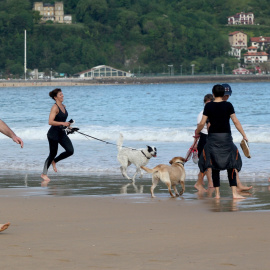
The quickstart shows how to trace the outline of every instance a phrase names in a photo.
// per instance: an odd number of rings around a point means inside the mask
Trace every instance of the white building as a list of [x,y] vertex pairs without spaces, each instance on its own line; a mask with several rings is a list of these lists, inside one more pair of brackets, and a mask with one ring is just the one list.
[[115,77],[131,77],[134,75],[129,72],[124,71],[116,69],[112,67],[104,65],[100,65],[87,70],[83,71],[73,75],[76,76],[80,78],[96,78]]
[[34,2],[33,10],[38,11],[42,17],[41,16],[41,21],[43,22],[50,21],[48,20],[58,23],[62,23],[71,24],[72,22],[72,15],[65,15],[64,12],[64,6],[63,2],[55,2],[54,4],[48,3],[38,2]]
[[248,51],[245,55],[244,53],[244,63],[248,63],[246,64],[253,63],[262,63],[268,61],[268,54],[265,52],[257,52],[257,47],[253,46],[249,47],[248,46]]
[[238,13],[232,16],[228,17],[228,25],[235,25],[250,24],[254,24],[254,14],[250,12],[248,13],[240,12],[242,13]]
[[258,37],[251,37],[250,39],[252,46],[254,46],[258,48],[259,49],[264,50],[264,48],[270,46],[270,37],[265,37],[262,36]]

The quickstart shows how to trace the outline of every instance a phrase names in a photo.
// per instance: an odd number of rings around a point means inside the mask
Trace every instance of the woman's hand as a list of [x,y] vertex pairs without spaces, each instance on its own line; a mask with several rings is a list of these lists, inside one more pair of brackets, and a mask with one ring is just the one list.
[[62,125],[68,127],[69,127],[71,123],[69,122],[63,122]]
[[245,136],[247,135],[243,136],[243,139],[247,142],[248,142],[248,138]]

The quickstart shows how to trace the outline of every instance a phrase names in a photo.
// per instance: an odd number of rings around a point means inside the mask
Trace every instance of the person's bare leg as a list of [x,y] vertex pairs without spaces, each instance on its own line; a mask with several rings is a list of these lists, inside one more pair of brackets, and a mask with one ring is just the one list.
[[56,164],[54,160],[53,160],[51,164],[52,164],[53,168],[54,171],[57,172]]
[[214,187],[213,184],[212,177],[212,173],[211,168],[207,168],[209,169],[206,171],[206,174],[208,182],[208,188],[213,188]]
[[50,180],[50,178],[45,174],[41,174],[41,178],[45,181],[49,182]]
[[253,186],[249,186],[248,188],[248,186],[244,186],[241,182],[239,176],[239,174],[237,170],[235,170],[236,174],[237,186],[237,190],[238,192],[245,191],[250,191],[248,190],[252,189]]
[[268,182],[270,182],[270,178],[269,176]]
[[215,187],[215,197],[216,199],[220,199],[220,192],[219,187]]
[[231,188],[232,188],[233,199],[245,199],[245,197],[244,197],[239,194],[238,195],[237,188],[236,186],[232,186]]
[[202,191],[206,192],[206,190],[203,186],[203,182],[204,174],[200,172],[199,171],[198,178],[198,179],[194,186],[198,191]]
[[4,231],[5,230],[10,226],[10,222],[4,224],[0,224],[0,232]]

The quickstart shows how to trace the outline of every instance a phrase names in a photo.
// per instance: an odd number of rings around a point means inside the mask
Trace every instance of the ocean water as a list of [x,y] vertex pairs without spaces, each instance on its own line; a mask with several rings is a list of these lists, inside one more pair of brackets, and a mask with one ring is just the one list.
[[[124,146],[136,148],[144,148],[148,145],[157,147],[158,156],[149,161],[148,166],[153,167],[161,163],[167,164],[170,159],[175,156],[185,156],[193,140],[193,135],[196,128],[196,121],[198,113],[203,109],[203,96],[211,91],[213,84],[152,84],[150,85],[114,85],[63,87],[64,99],[70,118],[74,119],[81,132],[108,142],[108,144],[77,134],[69,135],[74,144],[75,152],[73,156],[58,163],[59,171],[69,174],[78,173],[96,175],[120,175],[119,164],[117,160],[117,149],[116,144],[120,131],[124,137]],[[48,95],[51,87],[23,87],[19,88],[0,88],[1,96],[0,117],[25,141],[25,147],[21,149],[9,139],[1,134],[0,139],[2,157],[0,159],[0,167],[6,170],[17,171],[29,171],[41,173],[44,162],[48,155],[48,144],[46,134],[49,128],[48,118],[53,101]],[[270,83],[231,83],[233,93],[229,100],[235,107],[236,114],[248,136],[252,159],[248,159],[242,155],[243,167],[240,176],[243,181],[263,181],[269,178],[270,146],[270,118],[269,105]],[[185,166],[187,174],[187,179],[196,179],[199,167],[190,160]],[[235,144],[239,146],[241,136],[232,123],[232,133]],[[131,165],[127,171],[131,176],[135,171]],[[225,172],[221,177],[226,179]]]

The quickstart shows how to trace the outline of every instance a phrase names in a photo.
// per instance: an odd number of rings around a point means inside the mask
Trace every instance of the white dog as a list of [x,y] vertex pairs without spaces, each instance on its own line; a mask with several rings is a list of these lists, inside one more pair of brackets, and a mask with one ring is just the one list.
[[[118,153],[117,158],[119,162],[121,165],[120,169],[123,176],[124,177],[134,182],[137,174],[140,173],[140,177],[142,177],[142,173],[140,168],[141,166],[145,166],[149,161],[151,157],[156,157],[157,151],[158,150],[154,147],[147,146],[147,148],[145,149],[140,149],[122,148],[123,142],[123,136],[120,132],[120,135],[117,143]],[[127,167],[131,165],[133,163],[136,167],[136,171],[132,178],[130,178],[127,174]]]

